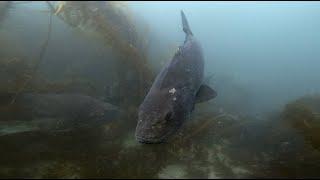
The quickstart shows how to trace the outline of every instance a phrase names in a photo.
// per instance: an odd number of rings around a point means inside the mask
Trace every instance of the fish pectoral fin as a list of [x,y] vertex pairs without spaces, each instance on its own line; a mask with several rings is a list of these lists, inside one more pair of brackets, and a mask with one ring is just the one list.
[[202,84],[199,89],[196,95],[195,103],[199,103],[203,102],[208,101],[216,97],[217,96],[217,92],[207,85],[203,84]]

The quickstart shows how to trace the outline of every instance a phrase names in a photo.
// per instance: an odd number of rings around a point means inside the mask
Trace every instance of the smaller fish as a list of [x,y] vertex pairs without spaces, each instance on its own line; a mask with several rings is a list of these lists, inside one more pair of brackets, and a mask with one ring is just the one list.
[[[14,104],[12,106],[16,108],[9,113],[21,114],[18,120],[24,119],[24,121],[37,122],[37,125],[41,131],[69,131],[92,128],[97,128],[119,117],[121,110],[117,107],[108,103],[98,100],[89,96],[77,94],[46,94],[26,93],[22,93],[17,96]],[[7,99],[8,102],[15,94],[0,94],[0,101]],[[1,107],[0,114],[6,112],[2,111],[1,113]],[[0,104],[4,105],[1,101]]]

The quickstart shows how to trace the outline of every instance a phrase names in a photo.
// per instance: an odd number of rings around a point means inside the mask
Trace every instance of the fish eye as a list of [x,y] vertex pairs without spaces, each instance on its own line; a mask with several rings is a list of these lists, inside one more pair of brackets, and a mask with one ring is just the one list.
[[168,121],[172,119],[172,112],[168,112],[165,117],[165,120]]

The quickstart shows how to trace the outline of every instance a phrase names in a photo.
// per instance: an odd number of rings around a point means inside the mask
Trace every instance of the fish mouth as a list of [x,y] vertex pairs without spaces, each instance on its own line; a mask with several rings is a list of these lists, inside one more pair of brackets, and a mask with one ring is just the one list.
[[157,144],[164,143],[165,141],[165,139],[158,138],[160,139],[148,138],[140,137],[136,136],[136,140],[140,143],[145,144]]
[[139,143],[148,144],[154,144],[165,143],[172,134],[174,134],[174,133],[176,129],[172,129],[172,130],[166,132],[166,133],[159,137],[150,137],[140,136],[136,134],[135,137],[136,135],[136,139]]

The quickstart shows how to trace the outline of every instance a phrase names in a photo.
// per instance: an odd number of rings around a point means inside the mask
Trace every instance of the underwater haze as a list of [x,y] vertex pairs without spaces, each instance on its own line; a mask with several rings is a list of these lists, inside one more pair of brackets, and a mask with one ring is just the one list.
[[166,2],[129,2],[132,9],[147,21],[153,31],[159,35],[159,39],[154,41],[154,45],[166,43],[178,44],[184,41],[184,35],[181,31],[181,25],[179,15],[179,10],[184,10],[194,33],[203,46],[205,59],[205,71],[207,75],[213,74],[217,77],[222,76],[230,76],[252,93],[250,98],[254,100],[255,110],[259,111],[277,107],[292,99],[307,94],[319,92],[320,85],[319,72],[319,37],[320,23],[318,23],[320,3],[316,2]]
[[[0,178],[152,178],[159,179],[199,178],[203,179],[224,178],[320,178],[320,154],[320,2],[270,2],[264,1],[240,2],[232,1],[224,2],[178,1],[166,2],[130,1],[126,2],[104,1],[1,1],[0,7]],[[181,20],[181,9],[186,16],[191,30],[203,49],[204,64],[204,82],[217,92],[217,97],[205,102],[196,104],[192,114],[166,142],[158,144],[142,144],[135,139],[139,108],[160,71],[170,62],[186,39]]]

